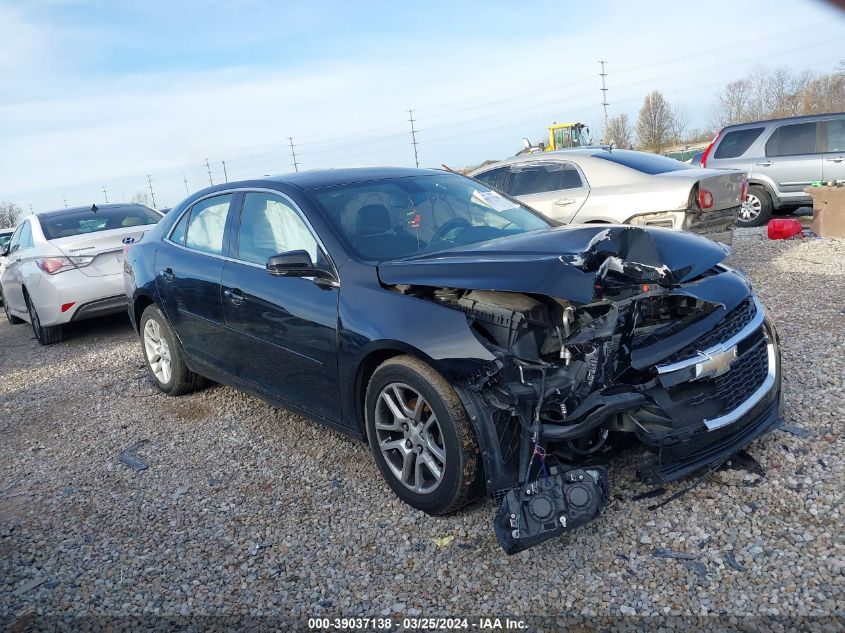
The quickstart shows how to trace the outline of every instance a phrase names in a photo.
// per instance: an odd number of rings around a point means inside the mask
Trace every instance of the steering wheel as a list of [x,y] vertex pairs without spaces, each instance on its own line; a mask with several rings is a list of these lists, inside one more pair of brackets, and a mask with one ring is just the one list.
[[449,240],[446,236],[453,231],[457,229],[464,229],[471,228],[471,224],[466,218],[456,218],[446,222],[437,229],[432,237],[442,240],[449,241]]

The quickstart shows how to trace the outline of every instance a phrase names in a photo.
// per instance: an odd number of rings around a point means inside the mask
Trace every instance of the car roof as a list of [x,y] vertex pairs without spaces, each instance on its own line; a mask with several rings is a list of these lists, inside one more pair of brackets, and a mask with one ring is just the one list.
[[791,117],[772,118],[733,124],[722,127],[722,132],[729,130],[737,129],[768,124],[778,122],[796,122],[821,119],[839,116],[845,116],[845,112],[834,112],[830,113],[793,116]]
[[326,169],[303,171],[265,177],[257,180],[282,183],[296,186],[304,190],[376,180],[409,177],[425,175],[440,175],[447,173],[442,170],[396,167],[345,167],[347,168]]
[[68,214],[83,211],[91,211],[92,206],[96,206],[97,210],[102,210],[128,208],[136,207],[150,209],[145,205],[134,202],[130,203],[110,203],[98,204],[94,203],[94,205],[55,209],[36,213],[35,215],[39,218],[46,216],[57,214]]
[[591,163],[598,159],[604,167],[607,161],[595,158],[612,153],[642,154],[648,152],[641,152],[634,150],[611,149],[607,146],[594,146],[590,147],[572,148],[522,154],[500,161],[472,169],[469,173],[473,173],[524,162],[528,163],[542,161],[571,161],[579,164],[583,162]]

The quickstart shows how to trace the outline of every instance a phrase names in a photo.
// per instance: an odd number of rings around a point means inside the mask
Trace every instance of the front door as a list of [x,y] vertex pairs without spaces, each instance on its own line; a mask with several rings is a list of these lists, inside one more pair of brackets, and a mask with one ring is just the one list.
[[512,165],[505,186],[506,192],[546,216],[564,223],[569,223],[582,206],[589,194],[589,189],[575,164],[562,161],[532,161]]
[[224,261],[226,225],[234,194],[226,194],[200,200],[187,210],[166,239],[162,240],[156,255],[156,284],[164,309],[186,352],[190,357],[215,367],[226,366],[225,343],[220,285]]
[[338,289],[336,283],[310,278],[273,276],[266,269],[267,258],[280,253],[301,249],[307,251],[319,266],[331,267],[294,202],[278,193],[248,192],[244,197],[238,228],[232,246],[232,258],[224,263],[221,288],[224,318],[231,349],[237,350],[233,357],[235,375],[258,390],[294,406],[332,421],[340,422],[337,356]]

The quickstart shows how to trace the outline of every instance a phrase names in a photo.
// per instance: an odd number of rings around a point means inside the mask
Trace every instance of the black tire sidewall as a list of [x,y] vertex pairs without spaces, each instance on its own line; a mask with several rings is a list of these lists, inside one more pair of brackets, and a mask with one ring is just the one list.
[[[30,319],[30,324],[34,335],[38,343],[45,346],[44,339],[44,334],[43,329],[40,323],[40,317],[38,317],[36,308],[34,306],[31,299],[27,293],[25,299]],[[38,323],[36,326],[36,319]]]
[[759,186],[753,185],[749,187],[748,193],[755,196],[760,200],[761,206],[760,212],[758,216],[752,220],[745,222],[739,219],[737,221],[737,225],[745,228],[762,226],[768,223],[772,215],[773,206],[771,198],[767,191]]
[[[460,441],[453,417],[438,390],[424,377],[406,365],[391,364],[380,367],[374,374],[367,389],[366,400],[366,421],[368,440],[377,465],[384,478],[399,498],[414,507],[431,514],[440,514],[448,511],[462,487],[463,457]],[[443,479],[438,487],[430,493],[424,494],[417,493],[404,486],[389,469],[379,447],[374,425],[374,413],[378,397],[385,386],[395,382],[401,382],[417,390],[429,404],[437,417],[445,445],[446,465]]]

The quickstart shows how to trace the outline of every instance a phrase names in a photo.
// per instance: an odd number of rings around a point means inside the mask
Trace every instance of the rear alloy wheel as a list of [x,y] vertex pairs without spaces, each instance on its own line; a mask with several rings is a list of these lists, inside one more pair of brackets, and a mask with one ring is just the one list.
[[772,215],[772,203],[771,198],[767,192],[762,187],[756,186],[750,186],[745,200],[741,205],[737,221],[737,225],[741,227],[755,227],[767,224]]
[[33,332],[38,343],[43,346],[51,345],[62,341],[64,337],[64,329],[62,325],[52,326],[46,327],[42,326],[36,309],[29,295],[25,293],[25,299]]
[[4,309],[6,317],[8,321],[11,325],[15,325],[24,323],[25,321],[22,319],[13,315],[11,312],[7,301],[4,301]]
[[428,365],[410,356],[400,356],[384,362],[374,373],[366,393],[366,419],[368,439],[376,462],[382,474],[397,496],[410,505],[431,514],[445,514],[470,502],[480,494],[483,481],[483,469],[476,439],[461,401],[447,381]]
[[196,390],[202,383],[202,378],[190,370],[185,363],[183,353],[173,330],[159,308],[151,304],[144,311],[140,320],[140,331],[144,356],[150,373],[158,388],[168,395],[177,396]]

